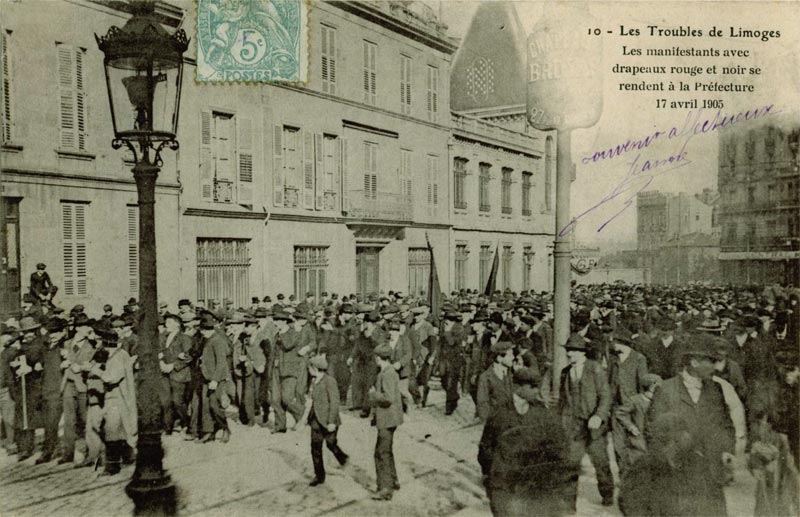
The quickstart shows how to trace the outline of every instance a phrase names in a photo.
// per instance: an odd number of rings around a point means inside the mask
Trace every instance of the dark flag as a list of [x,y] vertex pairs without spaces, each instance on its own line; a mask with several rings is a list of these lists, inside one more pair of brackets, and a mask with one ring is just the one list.
[[491,269],[484,292],[484,295],[488,297],[492,295],[496,289],[497,274],[499,266],[499,245],[497,245]]
[[431,259],[428,286],[428,303],[430,307],[431,314],[435,324],[438,325],[442,296],[435,261],[433,250],[426,232],[426,240]]

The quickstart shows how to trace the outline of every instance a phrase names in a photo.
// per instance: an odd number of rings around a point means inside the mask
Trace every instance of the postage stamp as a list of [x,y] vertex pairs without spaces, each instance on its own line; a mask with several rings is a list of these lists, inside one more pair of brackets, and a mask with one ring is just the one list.
[[305,82],[307,74],[307,5],[305,0],[198,0],[197,21],[197,80],[201,82]]

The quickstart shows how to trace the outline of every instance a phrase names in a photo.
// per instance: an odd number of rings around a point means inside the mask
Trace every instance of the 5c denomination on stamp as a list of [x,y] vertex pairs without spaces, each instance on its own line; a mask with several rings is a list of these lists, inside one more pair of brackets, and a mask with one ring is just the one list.
[[198,0],[197,23],[197,80],[203,82],[305,82],[307,73],[307,6],[304,0]]

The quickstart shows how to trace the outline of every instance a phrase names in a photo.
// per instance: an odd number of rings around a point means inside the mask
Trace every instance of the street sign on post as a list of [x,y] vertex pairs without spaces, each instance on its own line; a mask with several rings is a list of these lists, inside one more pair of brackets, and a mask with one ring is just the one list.
[[562,2],[545,3],[543,16],[533,27],[527,41],[527,121],[538,130],[558,130],[557,141],[556,211],[554,252],[554,341],[552,363],[552,393],[558,396],[560,373],[566,361],[564,346],[570,334],[570,309],[571,251],[566,229],[570,222],[570,186],[573,168],[570,153],[570,136],[573,129],[591,127],[599,120],[602,110],[602,52],[601,37],[596,36],[595,29],[598,25],[585,4],[573,5]]

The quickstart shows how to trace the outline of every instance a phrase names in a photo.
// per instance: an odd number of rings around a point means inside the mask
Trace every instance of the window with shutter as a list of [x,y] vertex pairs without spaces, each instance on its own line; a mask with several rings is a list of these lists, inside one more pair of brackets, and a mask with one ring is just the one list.
[[479,211],[486,212],[490,211],[489,185],[490,179],[490,169],[491,165],[486,163],[479,163]]
[[302,137],[300,129],[291,127],[283,126],[283,153],[284,175],[284,206],[289,207],[298,207],[302,205],[301,182],[302,184]]
[[86,135],[86,93],[84,87],[83,66],[85,54],[85,50],[62,44],[57,44],[59,91],[59,100],[60,148],[66,150],[86,150]]
[[318,149],[319,155],[317,159],[317,191],[318,203],[321,203],[318,209],[323,210],[335,210],[337,206],[338,190],[338,178],[341,161],[339,156],[340,148],[339,138],[335,135],[320,134],[318,137],[319,144]]
[[427,90],[427,105],[426,105],[429,121],[436,121],[438,112],[439,75],[439,68],[429,65],[427,69],[427,78],[426,82]]
[[376,69],[377,45],[365,40],[363,42],[363,80],[364,102],[371,105],[375,105],[377,100],[376,95]]
[[0,136],[2,136],[2,141],[6,143],[11,142],[13,137],[12,98],[12,76],[10,47],[11,33],[8,31],[2,31],[2,132]]
[[199,166],[200,170],[200,183],[201,199],[204,201],[213,201],[214,181],[214,170],[213,155],[211,146],[212,138],[212,115],[210,111],[201,111],[201,118],[200,160]]
[[279,207],[284,205],[284,188],[285,176],[283,154],[283,135],[284,129],[282,125],[275,125],[273,129],[273,202],[274,206]]
[[343,213],[347,213],[349,210],[349,180],[349,144],[347,138],[340,138],[339,152],[340,158],[340,165],[338,177],[340,181],[341,191],[341,209]]
[[127,205],[127,229],[128,251],[128,267],[129,289],[129,296],[135,297],[139,298],[139,270],[138,265],[139,261],[138,252],[138,235],[139,233],[138,206],[132,205]]
[[87,268],[86,209],[86,204],[66,202],[62,202],[62,241],[64,276],[64,294],[68,296],[82,296],[87,295]]
[[466,165],[468,161],[464,158],[456,157],[453,162],[454,174],[454,207],[460,209],[467,209],[467,204],[465,194],[466,175],[467,177]]
[[504,167],[502,169],[501,192],[501,211],[505,214],[512,214],[511,199],[512,173],[512,169]]
[[532,173],[523,171],[522,175],[523,179],[522,186],[522,216],[531,216],[531,204],[530,193],[532,185],[531,178],[532,180]]
[[322,89],[324,93],[336,94],[336,53],[337,49],[336,42],[336,29],[323,24],[321,27],[321,63]]
[[438,157],[433,155],[427,155],[427,186],[429,214],[434,216],[436,207],[439,203],[438,168]]
[[377,199],[377,158],[378,144],[370,142],[364,142],[364,197],[367,199]]
[[401,63],[400,70],[401,74],[400,79],[400,94],[401,112],[404,114],[411,114],[411,93],[412,71],[412,58],[401,54]]
[[307,209],[314,209],[315,199],[315,170],[314,147],[314,134],[309,131],[303,131],[303,146],[302,150],[303,154],[302,171],[303,195],[303,206]]
[[252,120],[248,118],[239,118],[237,122],[238,132],[238,183],[237,187],[238,203],[242,205],[252,206],[254,202],[253,195],[253,127]]

